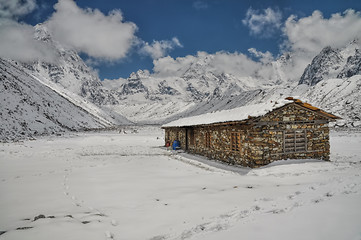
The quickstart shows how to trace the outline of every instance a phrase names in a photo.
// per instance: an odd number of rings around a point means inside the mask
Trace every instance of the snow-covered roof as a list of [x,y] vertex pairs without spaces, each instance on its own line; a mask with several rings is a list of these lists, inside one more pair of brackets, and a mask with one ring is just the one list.
[[248,105],[241,107],[228,110],[219,111],[211,113],[179,119],[163,125],[162,127],[179,127],[201,125],[205,125],[209,124],[229,122],[246,120],[249,116],[252,117],[257,117],[262,116],[272,111],[277,108],[281,107],[287,104],[294,102],[293,100],[282,99],[278,101],[271,101],[258,104]]

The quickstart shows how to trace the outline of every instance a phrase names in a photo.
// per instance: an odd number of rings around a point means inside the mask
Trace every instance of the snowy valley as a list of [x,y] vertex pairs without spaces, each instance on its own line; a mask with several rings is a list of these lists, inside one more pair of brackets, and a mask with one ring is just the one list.
[[360,156],[361,132],[331,132],[331,162],[316,160],[279,161],[265,167],[254,169],[233,166],[184,153],[178,153],[163,148],[163,132],[155,127],[128,127],[122,129],[124,133],[113,132],[69,134],[61,137],[43,137],[33,141],[0,144],[0,185],[1,197],[0,238],[5,240],[26,239],[48,239],[50,235],[55,239],[132,239],[136,240],[199,239],[239,239],[240,235],[247,239],[285,239],[336,240],[343,239],[358,240],[361,236],[360,208],[361,194],[361,161]]
[[[230,70],[223,60],[224,52],[211,53],[199,52],[197,56],[163,60],[174,61],[174,67],[169,69],[138,70],[125,79],[100,80],[96,72],[83,61],[77,52],[56,42],[43,24],[35,26],[35,39],[49,44],[59,56],[54,62],[23,62],[0,58],[0,98],[1,102],[0,126],[0,239],[48,239],[50,235],[55,239],[132,239],[136,240],[225,239],[270,239],[294,239],[361,240],[361,157],[361,106],[361,59],[360,44],[357,40],[337,49],[327,46],[305,66],[301,74],[292,71],[297,63],[292,53],[285,53],[276,59],[260,63],[253,69]],[[279,161],[257,169],[234,166],[179,151],[173,151],[164,147],[164,133],[159,125],[181,118],[254,104],[275,102],[290,96],[296,97],[341,117],[331,128],[331,162],[312,159]],[[234,52],[235,66],[241,55]]]

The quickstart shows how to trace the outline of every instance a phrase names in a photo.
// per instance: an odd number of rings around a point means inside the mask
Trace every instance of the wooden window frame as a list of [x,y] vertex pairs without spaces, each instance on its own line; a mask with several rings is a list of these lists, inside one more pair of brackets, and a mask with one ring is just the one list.
[[190,129],[189,131],[190,145],[195,146],[195,138],[194,129]]
[[206,148],[211,148],[211,142],[212,138],[211,137],[211,133],[210,132],[206,132],[205,135],[205,144]]
[[238,153],[241,149],[240,143],[241,143],[240,133],[238,132],[231,132],[231,150],[233,151],[237,151]]
[[306,130],[301,130],[298,129],[294,130],[285,130],[283,133],[283,147],[284,153],[294,153],[307,152],[307,134]]

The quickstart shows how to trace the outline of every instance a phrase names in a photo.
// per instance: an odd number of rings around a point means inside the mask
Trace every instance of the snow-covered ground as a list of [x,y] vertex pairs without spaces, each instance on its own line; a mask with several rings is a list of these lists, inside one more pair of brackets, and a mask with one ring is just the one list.
[[317,239],[338,239],[361,240],[361,132],[331,132],[331,162],[313,160],[305,161],[281,161],[259,169],[252,169],[233,167],[183,153],[175,153],[160,147],[163,143],[163,132],[155,127],[140,128],[132,127],[120,132],[84,133],[59,137],[46,137],[33,141],[0,144],[0,239],[63,239],[137,239],[141,240],[184,239]]

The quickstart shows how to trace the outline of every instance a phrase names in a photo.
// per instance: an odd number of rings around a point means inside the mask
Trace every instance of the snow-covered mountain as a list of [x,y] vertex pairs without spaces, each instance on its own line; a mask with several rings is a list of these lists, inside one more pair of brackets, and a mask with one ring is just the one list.
[[312,61],[306,68],[303,74],[300,79],[299,84],[305,84],[313,86],[324,79],[340,78],[351,77],[361,73],[360,68],[361,58],[361,54],[359,51],[359,44],[356,40],[342,49],[335,49],[329,46],[325,47]]
[[360,67],[361,55],[358,41],[354,41],[343,48],[337,50],[327,46],[318,54],[306,68],[298,80],[291,78],[288,72],[289,66],[293,64],[292,54],[286,53],[271,63],[272,73],[270,79],[264,79],[256,74],[248,77],[240,77],[227,73],[218,71],[212,64],[212,56],[199,57],[195,62],[178,77],[160,77],[155,74],[151,74],[146,70],[140,70],[129,77],[119,82],[119,88],[114,88],[122,101],[118,104],[108,107],[137,122],[154,123],[167,122],[182,117],[196,115],[224,109],[229,109],[245,105],[263,102],[291,96],[296,96],[315,105],[339,115],[344,118],[344,123],[349,126],[358,126],[361,114],[359,99],[361,99],[360,92]]
[[140,70],[130,75],[126,82],[122,83],[117,91],[119,96],[124,99],[128,98],[132,95],[141,95],[146,100],[156,100],[181,99],[196,102],[207,100],[224,96],[231,96],[238,95],[243,92],[258,89],[273,87],[277,85],[285,84],[289,80],[285,75],[282,68],[287,62],[287,57],[283,56],[278,60],[273,62],[270,67],[273,71],[272,79],[265,79],[259,76],[255,72],[255,76],[239,76],[229,73],[223,71],[219,71],[213,62],[214,55],[198,56],[197,61],[193,62],[180,76],[162,77],[155,74],[151,74],[146,70]]
[[[214,54],[201,54],[188,66],[178,71],[177,75],[164,76],[144,70],[139,70],[125,79],[100,81],[96,73],[84,63],[76,51],[64,47],[54,41],[44,25],[37,25],[35,37],[40,41],[48,42],[59,54],[57,61],[49,63],[40,61],[29,63],[23,63],[1,59],[0,66],[1,86],[1,96],[4,100],[2,105],[1,124],[1,137],[40,134],[70,130],[86,129],[126,124],[136,123],[159,124],[180,118],[267,101],[273,101],[289,96],[298,97],[344,118],[344,126],[360,126],[361,106],[360,100],[361,80],[361,58],[360,43],[355,41],[344,48],[336,49],[329,47],[324,48],[309,64],[302,75],[297,79],[289,71],[295,63],[292,54],[285,53],[274,61],[260,64],[260,68],[248,76],[218,69]],[[263,72],[266,68],[267,75]]]
[[72,100],[67,99],[49,87],[41,83],[38,79],[27,73],[19,63],[13,61],[5,60],[0,58],[0,91],[1,102],[0,121],[1,125],[0,130],[0,140],[13,140],[19,138],[47,134],[51,134],[68,131],[75,131],[98,128],[111,127],[113,123],[99,115],[93,114],[78,105],[74,104]]
[[24,63],[22,64],[32,75],[49,80],[97,105],[108,104],[116,104],[119,102],[113,92],[102,86],[102,83],[95,72],[85,64],[76,51],[69,49],[54,41],[46,26],[42,24],[35,25],[35,39],[45,42],[57,51],[58,57],[55,62],[51,63],[49,62],[37,61],[30,63]]
[[336,78],[323,80],[318,83],[305,91],[301,91],[302,97],[310,102],[314,103],[324,109],[339,115],[344,119],[339,121],[338,125],[352,127],[361,127],[361,75],[355,75],[349,78]]
[[271,100],[276,100],[286,95],[299,97],[299,98],[323,109],[331,112],[344,118],[336,124],[351,127],[361,127],[361,62],[360,45],[356,40],[345,47],[340,49],[334,49],[330,47],[325,47],[312,61],[306,68],[297,86],[293,87],[276,87],[270,91],[268,90],[264,91],[262,96],[257,96],[252,99],[251,103],[256,103]]
[[354,55],[347,58],[347,62],[344,66],[340,73],[337,76],[337,78],[346,78],[351,77],[355,75],[361,75],[361,51],[360,49],[356,49]]
[[89,129],[109,127],[116,125],[127,125],[132,123],[121,115],[106,108],[100,107],[106,104],[118,104],[118,99],[115,92],[105,88],[95,72],[85,64],[76,51],[64,47],[52,39],[51,35],[43,24],[35,25],[35,39],[45,42],[58,52],[58,58],[53,62],[36,61],[32,62],[19,62],[2,59],[0,63],[1,91],[0,97],[6,99],[1,105],[2,113],[0,120],[0,139],[11,139],[28,136],[61,132],[69,130],[74,131]]
[[[161,123],[182,116],[186,116],[190,114],[200,114],[209,111],[213,111],[226,108],[238,107],[247,103],[258,92],[278,86],[297,85],[287,75],[285,70],[292,61],[290,54],[284,54],[278,59],[267,66],[267,69],[273,72],[272,77],[268,78],[261,77],[262,73],[257,71],[251,76],[237,76],[236,74],[218,70],[215,64],[214,55],[201,55],[177,76],[160,76],[156,74],[152,74],[145,70],[140,70],[131,74],[129,78],[117,80],[118,87],[111,81],[106,81],[105,85],[117,92],[119,99],[119,104],[107,105],[107,107],[125,116],[132,121],[146,123]],[[238,99],[237,103],[234,99]]]
[[299,82],[299,85],[291,93],[299,96],[323,108],[341,116],[344,120],[340,124],[351,126],[361,126],[361,112],[361,60],[360,45],[359,41],[354,41],[344,48],[338,49],[334,49],[330,47],[326,47],[312,60],[311,64],[307,66]]

